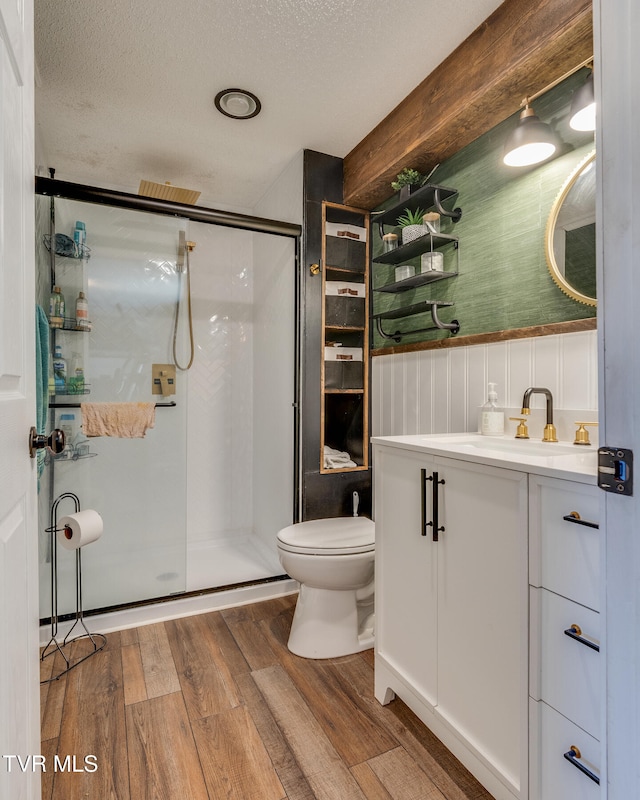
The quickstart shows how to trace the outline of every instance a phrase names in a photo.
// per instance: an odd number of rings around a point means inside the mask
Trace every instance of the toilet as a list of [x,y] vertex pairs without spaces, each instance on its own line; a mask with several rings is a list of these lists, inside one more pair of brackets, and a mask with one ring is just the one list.
[[299,593],[287,647],[294,654],[312,659],[332,658],[359,652],[373,646],[375,523],[366,517],[345,517],[314,520],[293,524],[279,531],[277,538],[279,559],[285,572],[300,584]]

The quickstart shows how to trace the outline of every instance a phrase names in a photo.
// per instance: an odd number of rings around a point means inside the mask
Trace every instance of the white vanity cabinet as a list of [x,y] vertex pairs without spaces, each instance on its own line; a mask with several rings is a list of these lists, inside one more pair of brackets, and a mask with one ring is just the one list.
[[598,488],[594,485],[531,474],[530,479],[530,735],[530,800],[597,800],[600,796],[599,780],[601,724],[601,655],[599,651],[600,623],[600,549]]
[[395,692],[491,792],[497,800],[527,797],[527,672],[528,668],[527,473],[422,452],[375,441],[376,613],[375,694],[380,703],[390,702]]

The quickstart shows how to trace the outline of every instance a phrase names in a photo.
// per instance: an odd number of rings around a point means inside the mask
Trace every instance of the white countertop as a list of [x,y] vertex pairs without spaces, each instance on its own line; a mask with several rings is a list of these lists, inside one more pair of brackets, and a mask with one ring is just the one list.
[[438,455],[556,478],[593,484],[597,484],[597,448],[593,446],[578,446],[568,442],[548,443],[533,439],[525,440],[516,439],[512,436],[484,436],[477,433],[442,434],[372,437],[373,445],[391,446],[433,455]]

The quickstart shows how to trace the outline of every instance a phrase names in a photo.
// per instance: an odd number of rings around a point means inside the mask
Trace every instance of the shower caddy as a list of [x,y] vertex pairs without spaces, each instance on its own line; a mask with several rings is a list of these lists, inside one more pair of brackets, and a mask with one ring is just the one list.
[[[58,528],[58,507],[63,500],[70,499],[74,501],[76,513],[80,511],[80,500],[74,493],[64,492],[54,502],[51,509],[50,526],[46,530],[51,536],[51,637],[41,654],[41,661],[60,652],[66,666],[59,672],[40,683],[47,683],[58,679],[87,659],[104,648],[107,642],[104,634],[90,632],[85,625],[82,600],[82,563],[81,548],[76,549],[75,581],[76,585],[76,610],[75,621],[61,643],[58,637],[58,603],[57,580],[57,532],[64,529]],[[63,649],[82,639],[89,639],[94,648],[87,654],[73,662]],[[84,631],[70,639],[71,635],[76,627]]]

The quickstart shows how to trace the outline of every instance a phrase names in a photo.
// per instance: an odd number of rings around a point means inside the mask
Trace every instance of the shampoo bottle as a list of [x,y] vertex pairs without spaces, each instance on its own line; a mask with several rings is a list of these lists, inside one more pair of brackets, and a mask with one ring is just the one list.
[[76,303],[75,317],[76,319],[76,328],[80,330],[88,330],[88,303],[85,295],[83,291],[80,291]]
[[496,387],[496,383],[488,383],[488,401],[481,407],[480,422],[480,432],[484,435],[491,435],[496,436],[504,434],[504,412],[502,408],[498,407]]
[[77,221],[73,234],[73,237],[76,250],[76,254],[78,258],[83,258],[84,254],[84,247],[86,239],[86,232],[85,223],[81,221]]
[[53,358],[50,352],[49,354],[48,375],[48,391],[49,395],[55,395],[55,377],[53,363]]
[[81,355],[78,353],[73,353],[71,364],[71,369],[68,376],[69,394],[84,394],[84,369]]
[[50,325],[53,328],[62,328],[63,326],[65,310],[64,298],[58,286],[54,286],[49,299],[49,312],[48,316]]
[[67,365],[66,361],[62,355],[61,345],[56,345],[54,350],[53,365],[55,388],[56,394],[62,394],[66,392],[67,378]]
[[71,413],[65,413],[60,416],[59,428],[65,433],[65,447],[69,447],[73,440],[76,432],[75,429],[75,414]]

